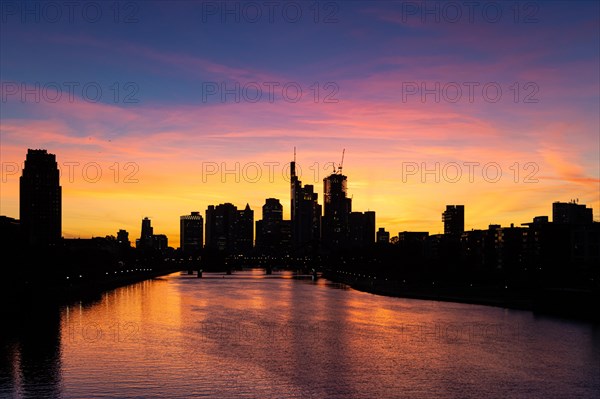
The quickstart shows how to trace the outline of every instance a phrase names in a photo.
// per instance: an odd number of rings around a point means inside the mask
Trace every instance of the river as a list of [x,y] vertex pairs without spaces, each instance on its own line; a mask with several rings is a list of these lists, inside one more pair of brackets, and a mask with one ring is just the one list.
[[227,275],[205,273],[202,279],[177,273],[105,292],[99,300],[60,306],[36,306],[4,319],[0,341],[0,397],[63,398],[366,398],[531,398],[600,397],[600,325],[536,315],[530,312],[475,305],[380,296],[358,291],[329,281],[293,278],[292,272],[278,272],[266,277],[263,270],[255,269]]

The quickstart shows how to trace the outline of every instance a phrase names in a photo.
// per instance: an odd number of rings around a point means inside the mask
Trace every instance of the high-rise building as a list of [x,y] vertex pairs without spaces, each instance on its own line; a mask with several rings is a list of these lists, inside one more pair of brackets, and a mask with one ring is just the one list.
[[324,208],[322,236],[322,240],[325,247],[333,250],[345,247],[348,243],[348,232],[349,215],[352,210],[351,203],[351,199],[347,195],[347,177],[340,172],[333,173],[323,179],[324,187]]
[[166,251],[168,247],[168,238],[166,235],[162,234],[157,234],[152,236],[152,248],[155,250],[162,252]]
[[265,223],[266,230],[270,232],[276,230],[280,223],[283,219],[283,207],[278,199],[272,198],[267,198],[262,208],[262,219]]
[[185,215],[180,217],[180,249],[186,254],[191,254],[196,252],[202,248],[203,242],[203,218],[199,212],[191,212],[191,215]]
[[119,245],[127,247],[130,247],[131,244],[129,238],[129,234],[126,230],[122,229],[120,229],[117,233],[117,241]]
[[254,213],[247,204],[244,210],[238,211],[237,207],[230,203],[226,203],[215,206],[211,204],[206,211],[206,247],[210,249],[224,251],[228,253],[243,254],[251,250],[253,246],[254,224]]
[[235,221],[234,234],[234,252],[237,254],[247,254],[253,249],[254,233],[254,212],[247,203],[246,207],[242,210],[237,211],[237,217]]
[[257,222],[256,239],[256,246],[262,253],[269,254],[274,254],[279,251],[281,244],[281,231],[283,216],[283,208],[279,200],[274,198],[267,198],[262,208],[262,220]]
[[444,234],[448,236],[459,238],[464,231],[464,205],[446,205],[446,211],[442,215],[442,220],[444,223]]
[[60,177],[55,155],[47,153],[47,150],[40,150],[28,149],[24,167],[20,181],[20,218],[21,232],[26,243],[33,246],[54,246],[61,240],[61,220],[62,214]]
[[321,220],[322,208],[318,201],[318,194],[314,192],[314,185],[306,185],[303,187],[296,172],[296,164],[295,159],[290,163],[291,181],[291,232],[293,248],[297,253],[312,253],[318,249],[318,243],[321,237]]
[[153,244],[153,228],[151,225],[151,220],[146,216],[142,221],[141,231],[140,238],[136,242],[136,247],[142,249],[147,249],[152,248]]
[[553,209],[553,223],[562,224],[589,224],[593,223],[593,208],[588,208],[583,204],[579,204],[574,201],[568,203],[558,202],[554,202],[552,207]]
[[367,211],[365,212],[352,212],[349,214],[348,231],[348,241],[351,246],[356,247],[367,247],[374,244],[375,240],[375,211]]
[[229,252],[233,252],[234,233],[235,223],[237,216],[237,207],[230,203],[225,203],[217,206],[209,205],[206,211],[206,233],[205,244],[207,248]]

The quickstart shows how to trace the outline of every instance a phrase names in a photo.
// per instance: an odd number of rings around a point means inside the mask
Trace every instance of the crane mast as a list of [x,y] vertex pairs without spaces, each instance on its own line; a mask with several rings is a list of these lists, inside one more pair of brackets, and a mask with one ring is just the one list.
[[345,149],[343,149],[341,161],[338,167],[338,171],[337,172],[338,174],[342,174],[343,162],[344,161]]

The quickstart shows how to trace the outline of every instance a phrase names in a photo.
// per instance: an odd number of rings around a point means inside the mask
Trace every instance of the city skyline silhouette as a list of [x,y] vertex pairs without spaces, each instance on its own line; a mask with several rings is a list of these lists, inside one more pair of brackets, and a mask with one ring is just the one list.
[[[7,1],[2,10],[3,60],[1,85],[2,181],[1,214],[18,217],[18,182],[25,148],[45,148],[57,154],[69,205],[63,217],[63,233],[68,237],[113,234],[115,224],[133,232],[143,216],[151,216],[157,226],[177,243],[179,215],[235,199],[240,192],[248,193],[237,205],[259,209],[266,197],[287,198],[291,151],[296,146],[299,177],[322,197],[322,179],[341,161],[342,149],[346,149],[344,171],[352,177],[347,188],[358,210],[377,209],[378,221],[390,231],[420,231],[443,233],[438,214],[448,203],[467,205],[466,229],[526,222],[534,215],[548,215],[550,203],[578,198],[600,215],[598,140],[598,56],[593,4],[566,7],[562,3],[503,5],[496,21],[495,7],[459,5],[461,19],[453,19],[454,4],[433,3],[429,14],[416,2],[394,2],[371,7],[361,2],[321,4],[316,9],[299,2],[272,11],[262,7],[259,20],[251,19],[252,7],[233,2],[229,15],[220,3],[203,2],[169,9],[153,3],[125,4],[115,9],[98,2],[99,14],[91,13],[96,4],[69,12],[67,4],[55,16],[53,7],[34,2],[25,10],[19,2]],[[156,32],[153,27],[168,24],[173,29]],[[52,53],[41,64],[35,54]],[[290,207],[284,206],[284,216],[290,219]],[[548,47],[547,43],[573,44]],[[181,206],[164,208],[166,202]],[[296,21],[293,11],[302,10]],[[87,212],[94,208],[101,217]]]
[[600,91],[600,1],[295,0],[97,1],[0,0],[0,313],[0,398],[191,398],[330,399],[597,398],[600,391]]
[[[290,213],[291,219],[287,219],[288,223],[294,219],[296,213],[298,222],[292,222],[289,240],[294,240],[296,246],[301,246],[313,240],[326,242],[330,246],[334,243],[340,244],[341,238],[334,238],[335,231],[341,232],[344,236],[343,240],[349,240],[349,218],[353,213],[357,218],[361,212],[352,212],[352,196],[348,193],[347,182],[348,177],[342,174],[343,157],[341,164],[332,163],[333,169],[331,174],[323,178],[323,189],[321,198],[325,197],[326,207],[319,203],[319,197],[313,184],[302,184],[300,177],[296,175],[296,150],[294,147],[294,160],[290,162],[290,170],[291,202]],[[56,154],[48,153],[46,149],[28,149],[27,158],[31,157],[29,175],[35,175],[37,179],[34,185],[43,188],[26,188],[30,185],[25,178],[27,169],[23,167],[21,181],[21,218],[25,215],[33,213],[26,208],[31,196],[45,198],[49,195],[57,197],[53,200],[45,199],[42,203],[42,209],[49,202],[57,201],[55,221],[49,222],[51,216],[37,216],[39,225],[41,223],[48,228],[48,223],[54,224],[54,234],[45,233],[45,240],[55,241],[62,236],[62,231],[59,233],[62,222],[62,192],[60,184],[60,174],[57,167]],[[460,237],[465,230],[465,205],[446,205],[446,209],[442,214],[443,235]],[[371,219],[368,238],[364,239],[370,244],[377,242],[376,235],[376,230],[381,229],[389,234],[387,227],[376,223],[376,211],[369,210],[365,215],[371,213]],[[586,223],[596,223],[592,208],[587,208],[585,204],[579,205],[579,199],[572,199],[568,201],[573,209],[583,208],[589,214],[585,217]],[[254,226],[254,213],[246,202],[246,210],[251,212],[252,227],[248,229],[247,237],[251,241],[247,249],[255,246],[255,241],[260,240]],[[151,240],[154,233],[144,233],[144,221],[150,223],[151,218],[144,216],[142,222],[142,228],[138,241]],[[209,234],[205,233],[205,227],[203,223],[199,238],[206,237],[206,243],[202,239],[200,246],[210,245],[217,247],[216,241],[209,244]],[[205,212],[206,226],[208,226],[208,212],[216,206],[230,205],[235,209],[235,205],[228,201],[219,204],[207,205]],[[181,235],[183,227],[181,227],[178,233],[171,242],[175,248],[181,247],[177,243],[181,242]],[[569,219],[566,210],[558,214],[553,204],[553,217],[562,217],[563,221]],[[548,216],[534,215],[528,221],[519,223],[516,225],[526,225],[529,221],[544,218],[548,221]],[[58,193],[46,194],[48,184],[58,186]],[[301,198],[308,196],[312,199],[307,203],[309,208],[301,204]],[[31,237],[32,233],[28,233],[30,242],[38,241],[38,238]],[[200,211],[192,210],[189,215],[200,215]],[[281,206],[281,221],[283,218],[285,206]],[[266,203],[271,199],[282,201],[272,197],[265,197]],[[552,204],[562,203],[566,205],[566,201],[556,201]],[[102,237],[107,234],[100,233],[95,237]],[[127,231],[121,226],[115,226],[120,230]],[[410,232],[407,230],[402,230],[397,234]],[[502,226],[493,222],[488,225]],[[186,215],[181,215],[179,219],[183,220]],[[47,207],[45,212],[52,212]],[[302,218],[306,218],[306,222],[302,222]],[[510,223],[511,228],[516,223]],[[257,222],[263,220],[256,218]],[[8,218],[8,215],[0,215]],[[457,213],[459,207],[461,212]],[[334,194],[324,194],[330,192]],[[337,222],[333,222],[334,217]],[[26,224],[28,219],[24,219]],[[397,236],[392,233],[392,237]]]

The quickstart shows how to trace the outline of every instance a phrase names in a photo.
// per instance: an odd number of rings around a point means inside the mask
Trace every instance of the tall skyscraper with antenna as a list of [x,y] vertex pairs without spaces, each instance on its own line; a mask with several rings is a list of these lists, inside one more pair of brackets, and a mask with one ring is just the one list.
[[292,234],[293,249],[300,254],[307,254],[312,253],[318,250],[321,232],[321,220],[322,208],[318,201],[318,194],[314,192],[314,185],[304,185],[303,187],[296,170],[296,150],[294,147],[294,160],[290,163],[291,185],[291,212]]

